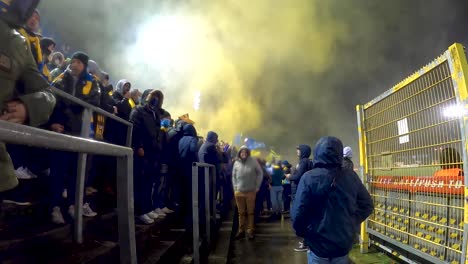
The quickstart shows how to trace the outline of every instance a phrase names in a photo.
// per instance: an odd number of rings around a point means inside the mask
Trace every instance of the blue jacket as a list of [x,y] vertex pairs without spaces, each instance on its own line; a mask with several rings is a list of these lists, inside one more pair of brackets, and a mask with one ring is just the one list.
[[197,155],[198,149],[198,139],[196,130],[193,125],[189,124],[185,124],[183,127],[183,132],[184,136],[180,139],[179,144],[179,156],[181,161],[185,163],[189,163],[196,162],[198,159]]
[[319,140],[314,150],[314,168],[303,175],[298,187],[296,199],[293,205],[292,214],[293,226],[298,236],[305,238],[305,243],[313,253],[322,258],[331,258],[340,257],[348,254],[352,247],[354,236],[358,229],[359,224],[369,216],[373,210],[373,205],[370,195],[354,171],[342,169],[343,156],[342,152],[343,146],[339,139],[332,137],[324,137]]
[[221,161],[218,155],[218,152],[216,148],[216,144],[218,141],[218,135],[214,132],[212,131],[208,132],[208,133],[206,142],[202,145],[198,153],[199,161],[205,163],[211,164],[217,166]]
[[296,193],[297,187],[299,183],[301,178],[304,174],[305,173],[311,169],[310,167],[310,163],[311,163],[309,159],[311,154],[311,147],[307,145],[299,145],[298,147],[299,151],[300,149],[301,155],[299,158],[299,162],[295,170],[289,179],[291,182],[291,189],[292,195],[293,197]]

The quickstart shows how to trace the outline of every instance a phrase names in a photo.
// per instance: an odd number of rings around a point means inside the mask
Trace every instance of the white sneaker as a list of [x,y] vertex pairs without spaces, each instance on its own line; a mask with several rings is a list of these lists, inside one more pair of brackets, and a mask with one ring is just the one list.
[[27,175],[24,167],[20,167],[14,171],[15,174],[18,179],[30,179],[29,176],[30,175]]
[[52,219],[51,219],[53,223],[58,224],[65,224],[65,221],[61,212],[60,207],[57,206],[53,208],[51,215]]
[[72,219],[75,219],[75,210],[74,205],[70,205],[68,211],[68,213]]
[[32,179],[37,178],[39,177],[28,169],[30,168],[25,167],[24,170],[25,174],[27,175],[28,179]]
[[159,208],[156,209],[152,212],[154,212],[160,216],[161,217],[166,217],[167,215]]
[[174,212],[174,211],[166,207],[165,206],[162,210],[162,212],[166,213],[167,214],[175,213]]
[[154,221],[151,217],[146,214],[142,215],[138,217],[144,224],[153,224],[154,222]]
[[153,211],[150,212],[146,214],[151,218],[155,220],[156,219],[159,217],[159,214],[158,214]]
[[64,189],[62,193],[62,196],[65,200],[67,198],[68,194],[67,193],[67,189]]
[[97,216],[97,213],[93,211],[91,207],[90,208],[89,203],[85,203],[83,206],[83,216],[89,217],[93,217]]

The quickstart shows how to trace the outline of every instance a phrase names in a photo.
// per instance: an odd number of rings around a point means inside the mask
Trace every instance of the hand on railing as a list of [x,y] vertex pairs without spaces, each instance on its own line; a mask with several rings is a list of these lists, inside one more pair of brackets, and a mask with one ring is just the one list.
[[28,118],[28,113],[26,109],[26,106],[20,101],[14,100],[16,101],[13,101],[7,102],[6,108],[5,112],[0,115],[0,120],[2,120],[10,122],[20,124],[25,124]]
[[59,133],[63,133],[64,129],[64,126],[60,124],[56,123],[55,123],[51,125],[50,128],[53,131]]

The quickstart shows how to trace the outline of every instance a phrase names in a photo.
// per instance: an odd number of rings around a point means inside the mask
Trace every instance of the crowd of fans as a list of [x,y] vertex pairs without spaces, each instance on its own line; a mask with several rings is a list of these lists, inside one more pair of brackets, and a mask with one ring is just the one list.
[[[40,13],[37,8],[19,31],[29,46],[39,71],[52,86],[132,123],[132,147],[134,151],[134,199],[136,216],[142,224],[151,224],[156,219],[179,210],[188,217],[191,209],[191,183],[192,163],[197,161],[209,163],[216,167],[217,187],[220,191],[219,210],[223,211],[226,205],[222,203],[223,199],[229,200],[231,182],[228,178],[233,149],[226,143],[218,140],[218,135],[214,132],[209,132],[205,140],[196,133],[195,124],[187,114],[175,119],[163,108],[164,94],[158,89],[146,89],[143,93],[133,87],[131,81],[122,78],[114,87],[110,82],[109,74],[102,70],[86,53],[77,51],[68,59],[62,52],[54,52],[57,45],[53,39],[42,36],[37,33],[40,27]],[[53,151],[10,144],[6,146],[14,165],[16,176],[20,179],[45,178],[47,183],[47,201],[50,207],[50,215],[52,223],[63,224],[74,217],[74,198],[78,161],[78,154],[60,151]],[[116,162],[114,158],[90,155],[87,161],[86,184],[86,193],[83,206],[83,216],[93,217],[98,214],[93,196],[102,194],[115,195]],[[68,135],[81,136],[83,112],[83,107],[57,96],[54,110],[48,122],[40,128]],[[119,145],[127,145],[127,125],[94,113],[88,138]],[[14,191],[1,194],[4,202],[28,205],[30,201],[25,201],[23,193],[19,195]]]
[[[83,52],[74,52],[70,59],[55,50],[55,40],[36,34],[40,25],[40,13],[36,9],[20,31],[29,46],[39,71],[52,86],[133,124],[131,146],[134,151],[134,200],[135,216],[141,224],[152,224],[157,219],[179,210],[188,230],[192,225],[192,171],[194,162],[206,163],[215,166],[217,209],[220,214],[226,213],[234,197],[236,202],[239,215],[239,231],[236,238],[254,238],[255,224],[263,214],[274,220],[289,212],[291,204],[300,209],[300,205],[310,201],[296,201],[296,193],[301,192],[302,176],[316,169],[341,167],[343,157],[345,171],[350,174],[353,169],[351,149],[333,141],[322,143],[330,145],[322,150],[324,157],[316,156],[314,162],[310,159],[312,147],[300,144],[297,148],[297,163],[294,167],[287,160],[267,162],[260,158],[252,157],[249,149],[243,145],[239,150],[220,140],[216,132],[210,131],[205,138],[198,136],[194,122],[186,114],[175,119],[164,107],[164,93],[156,89],[146,89],[143,93],[133,87],[130,80],[122,79],[114,86],[110,82],[109,74],[100,69],[99,65]],[[6,145],[18,179],[45,178],[47,183],[47,200],[50,210],[51,221],[56,224],[64,224],[75,217],[74,198],[79,154],[13,145]],[[67,135],[81,136],[122,146],[127,144],[127,126],[123,123],[95,113],[92,117],[89,135],[82,135],[83,107],[63,98],[57,97],[55,107],[48,121],[40,128]],[[116,188],[116,159],[91,154],[87,159],[86,184],[83,208],[83,216],[93,217],[100,213],[91,197],[106,194],[115,198]],[[3,201],[23,205],[30,204],[19,197],[3,192]],[[310,244],[306,245],[307,237],[302,233],[300,224],[294,227],[306,241],[301,241],[295,251],[306,251]],[[204,212],[204,188],[198,188],[200,211]],[[336,150],[337,146],[344,151],[332,159],[329,152],[332,147]],[[203,177],[199,176],[198,186],[204,186]],[[296,224],[302,213],[296,209]],[[204,214],[200,214],[200,223],[204,223]],[[204,175],[201,167],[199,175]]]

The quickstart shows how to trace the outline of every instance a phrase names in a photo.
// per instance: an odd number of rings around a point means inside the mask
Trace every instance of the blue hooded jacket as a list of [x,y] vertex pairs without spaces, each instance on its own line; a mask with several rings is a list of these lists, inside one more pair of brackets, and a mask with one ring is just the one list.
[[185,124],[183,127],[183,134],[184,136],[180,139],[179,144],[179,156],[181,161],[185,163],[189,163],[196,162],[197,160],[198,143],[198,139],[196,130],[194,126],[190,124]]
[[303,175],[298,187],[296,198],[292,210],[292,223],[297,235],[304,238],[306,244],[313,253],[322,258],[334,258],[347,255],[352,247],[354,236],[358,229],[359,224],[369,216],[373,210],[373,205],[370,195],[355,172],[350,170],[342,170],[343,153],[343,147],[341,141],[334,137],[322,137],[314,148],[314,168]]
[[218,136],[215,132],[211,131],[207,134],[206,142],[201,146],[201,147],[198,153],[199,161],[203,163],[206,163],[211,164],[217,166],[221,161],[218,155],[217,149],[216,148],[216,144],[218,141]]
[[309,145],[305,145],[301,144],[296,148],[299,149],[301,154],[299,158],[299,162],[295,170],[289,179],[291,182],[291,189],[292,197],[295,198],[297,187],[299,183],[301,178],[304,174],[305,173],[311,169],[312,169],[310,165],[311,163],[310,158],[309,160],[311,153],[311,148]]

